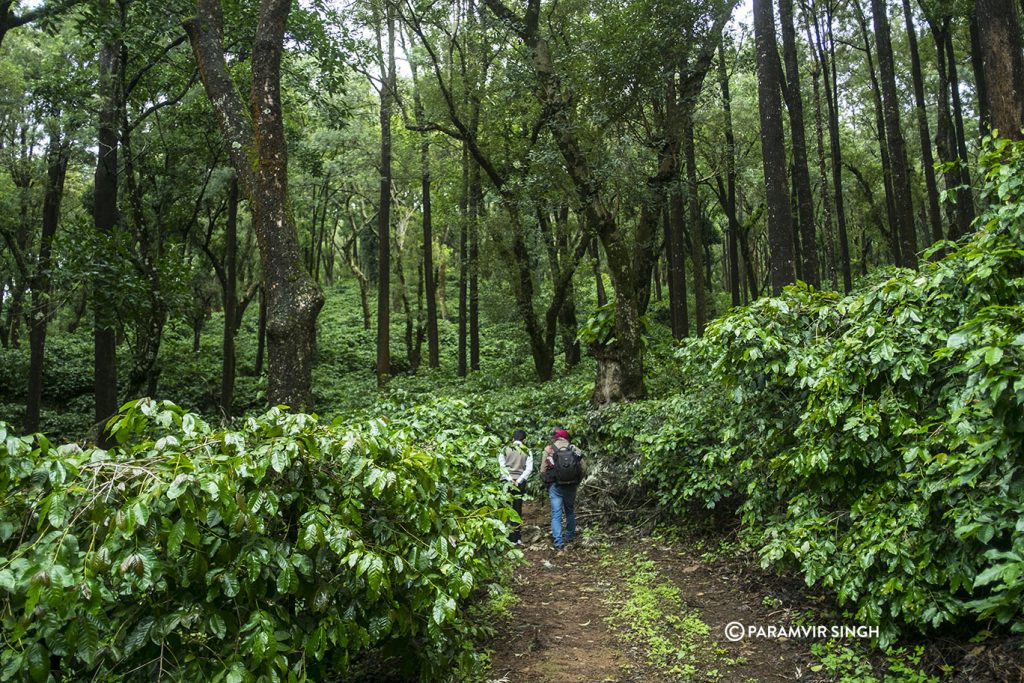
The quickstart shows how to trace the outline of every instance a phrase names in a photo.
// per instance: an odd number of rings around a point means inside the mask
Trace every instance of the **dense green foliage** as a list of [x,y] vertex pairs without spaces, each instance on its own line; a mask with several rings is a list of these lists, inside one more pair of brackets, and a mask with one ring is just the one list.
[[46,680],[52,665],[74,678],[145,680],[159,671],[186,680],[320,680],[344,672],[352,658],[371,647],[401,653],[406,666],[430,680],[471,663],[473,626],[463,618],[463,598],[495,577],[508,561],[501,490],[482,459],[470,456],[490,441],[474,442],[475,433],[436,431],[425,441],[413,439],[417,428],[382,421],[319,423],[315,418],[272,411],[228,431],[219,431],[173,405],[145,400],[124,407],[114,427],[119,447],[111,451],[52,445],[43,436],[15,438],[0,424],[0,491],[0,610],[3,620],[2,679]]
[[740,498],[743,521],[765,564],[798,568],[808,583],[835,589],[840,603],[852,605],[859,620],[886,625],[889,638],[902,623],[926,628],[970,618],[989,618],[1021,628],[1024,579],[1024,477],[1018,460],[1024,446],[1024,245],[1024,147],[998,141],[984,155],[989,211],[979,219],[977,233],[942,258],[923,264],[920,271],[900,270],[872,278],[846,298],[792,286],[781,297],[763,299],[714,321],[703,339],[686,342],[678,352],[687,384],[679,394],[657,402],[621,408],[605,428],[612,439],[634,439],[645,457],[643,476],[654,484],[659,503],[682,514],[695,504],[713,507],[724,498]]

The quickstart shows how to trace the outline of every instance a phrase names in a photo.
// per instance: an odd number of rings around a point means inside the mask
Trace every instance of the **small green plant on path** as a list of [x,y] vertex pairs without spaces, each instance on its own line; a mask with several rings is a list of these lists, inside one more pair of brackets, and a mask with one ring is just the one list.
[[879,676],[865,648],[847,645],[835,640],[830,640],[824,643],[816,643],[810,648],[818,663],[810,667],[813,673],[828,675],[828,680],[840,683],[940,683],[941,678],[920,672],[920,667],[924,648],[919,646],[911,650],[904,648],[886,648],[883,660],[884,673]]
[[621,633],[624,640],[641,648],[647,664],[662,674],[677,680],[728,680],[727,669],[739,662],[726,660],[721,657],[723,653],[710,638],[710,627],[702,620],[699,611],[687,607],[678,587],[660,575],[655,561],[642,554],[631,556],[622,552],[613,556],[613,562],[622,568],[625,594],[607,598],[607,604],[612,608],[609,624]]

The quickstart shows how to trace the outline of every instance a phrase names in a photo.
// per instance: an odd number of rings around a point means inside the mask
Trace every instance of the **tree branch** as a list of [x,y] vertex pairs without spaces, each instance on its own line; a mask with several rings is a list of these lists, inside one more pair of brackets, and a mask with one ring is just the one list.
[[228,146],[230,156],[239,176],[239,180],[247,196],[253,196],[254,180],[250,156],[255,150],[255,142],[251,120],[228,72],[222,45],[223,21],[222,11],[219,0],[197,0],[197,16],[183,24],[197,62],[201,79],[213,105],[222,134]]

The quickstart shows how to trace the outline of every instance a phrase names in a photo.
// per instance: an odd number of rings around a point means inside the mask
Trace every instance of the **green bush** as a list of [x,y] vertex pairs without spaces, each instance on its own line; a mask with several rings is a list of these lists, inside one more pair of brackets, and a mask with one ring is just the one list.
[[466,455],[478,449],[436,433],[428,451],[414,444],[410,429],[376,420],[361,424],[321,424],[312,416],[271,412],[245,421],[237,431],[216,431],[194,415],[169,404],[143,400],[124,406],[112,429],[120,446],[110,451],[51,445],[44,436],[15,437],[0,423],[0,612],[4,635],[0,659],[0,680],[46,680],[53,666],[72,679],[145,680],[159,672],[184,680],[245,681],[324,680],[342,675],[352,660],[371,649],[397,652],[428,681],[472,665],[474,627],[463,617],[464,598],[507,566],[511,552],[505,536],[506,509],[489,460]]
[[844,299],[797,286],[724,316],[709,325],[704,339],[687,342],[677,354],[689,379],[681,394],[637,408],[622,409],[605,431],[628,434],[630,422],[649,427],[631,438],[645,457],[643,472],[661,503],[680,513],[694,502],[713,507],[724,497],[739,498],[747,532],[759,543],[764,564],[798,568],[809,584],[832,588],[863,622],[885,625],[887,639],[903,625],[927,628],[968,618],[992,618],[1023,630],[1021,591],[1024,585],[1024,480],[1018,458],[1024,447],[1024,188],[1024,146],[997,141],[983,157],[987,184],[983,198],[992,206],[978,221],[976,233],[964,245],[939,245],[951,253],[922,265],[920,271],[896,270],[876,276]]

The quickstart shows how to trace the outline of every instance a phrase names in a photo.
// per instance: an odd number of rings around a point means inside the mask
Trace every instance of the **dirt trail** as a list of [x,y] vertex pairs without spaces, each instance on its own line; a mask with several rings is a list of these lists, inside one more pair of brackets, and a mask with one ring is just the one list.
[[660,673],[648,666],[644,644],[631,642],[607,623],[613,607],[627,599],[622,566],[602,561],[611,552],[632,550],[624,545],[612,547],[580,541],[558,555],[549,548],[548,509],[529,502],[524,510],[524,551],[528,564],[519,569],[513,585],[520,601],[493,644],[491,680],[506,683],[629,683],[643,681],[810,681],[808,644],[782,640],[757,640],[731,644],[722,633],[730,621],[773,623],[772,611],[762,605],[763,587],[745,577],[725,574],[707,565],[684,549],[648,543],[636,545],[656,564],[659,580],[677,587],[685,607],[708,626],[708,634],[695,676]]
[[645,679],[626,676],[631,660],[621,649],[605,620],[609,614],[602,597],[615,586],[597,568],[599,557],[578,542],[559,555],[549,548],[549,537],[546,532],[549,511],[529,502],[524,508],[524,551],[528,564],[519,570],[514,581],[515,590],[520,600],[502,636],[496,640],[491,670],[495,679],[512,683],[616,683]]

